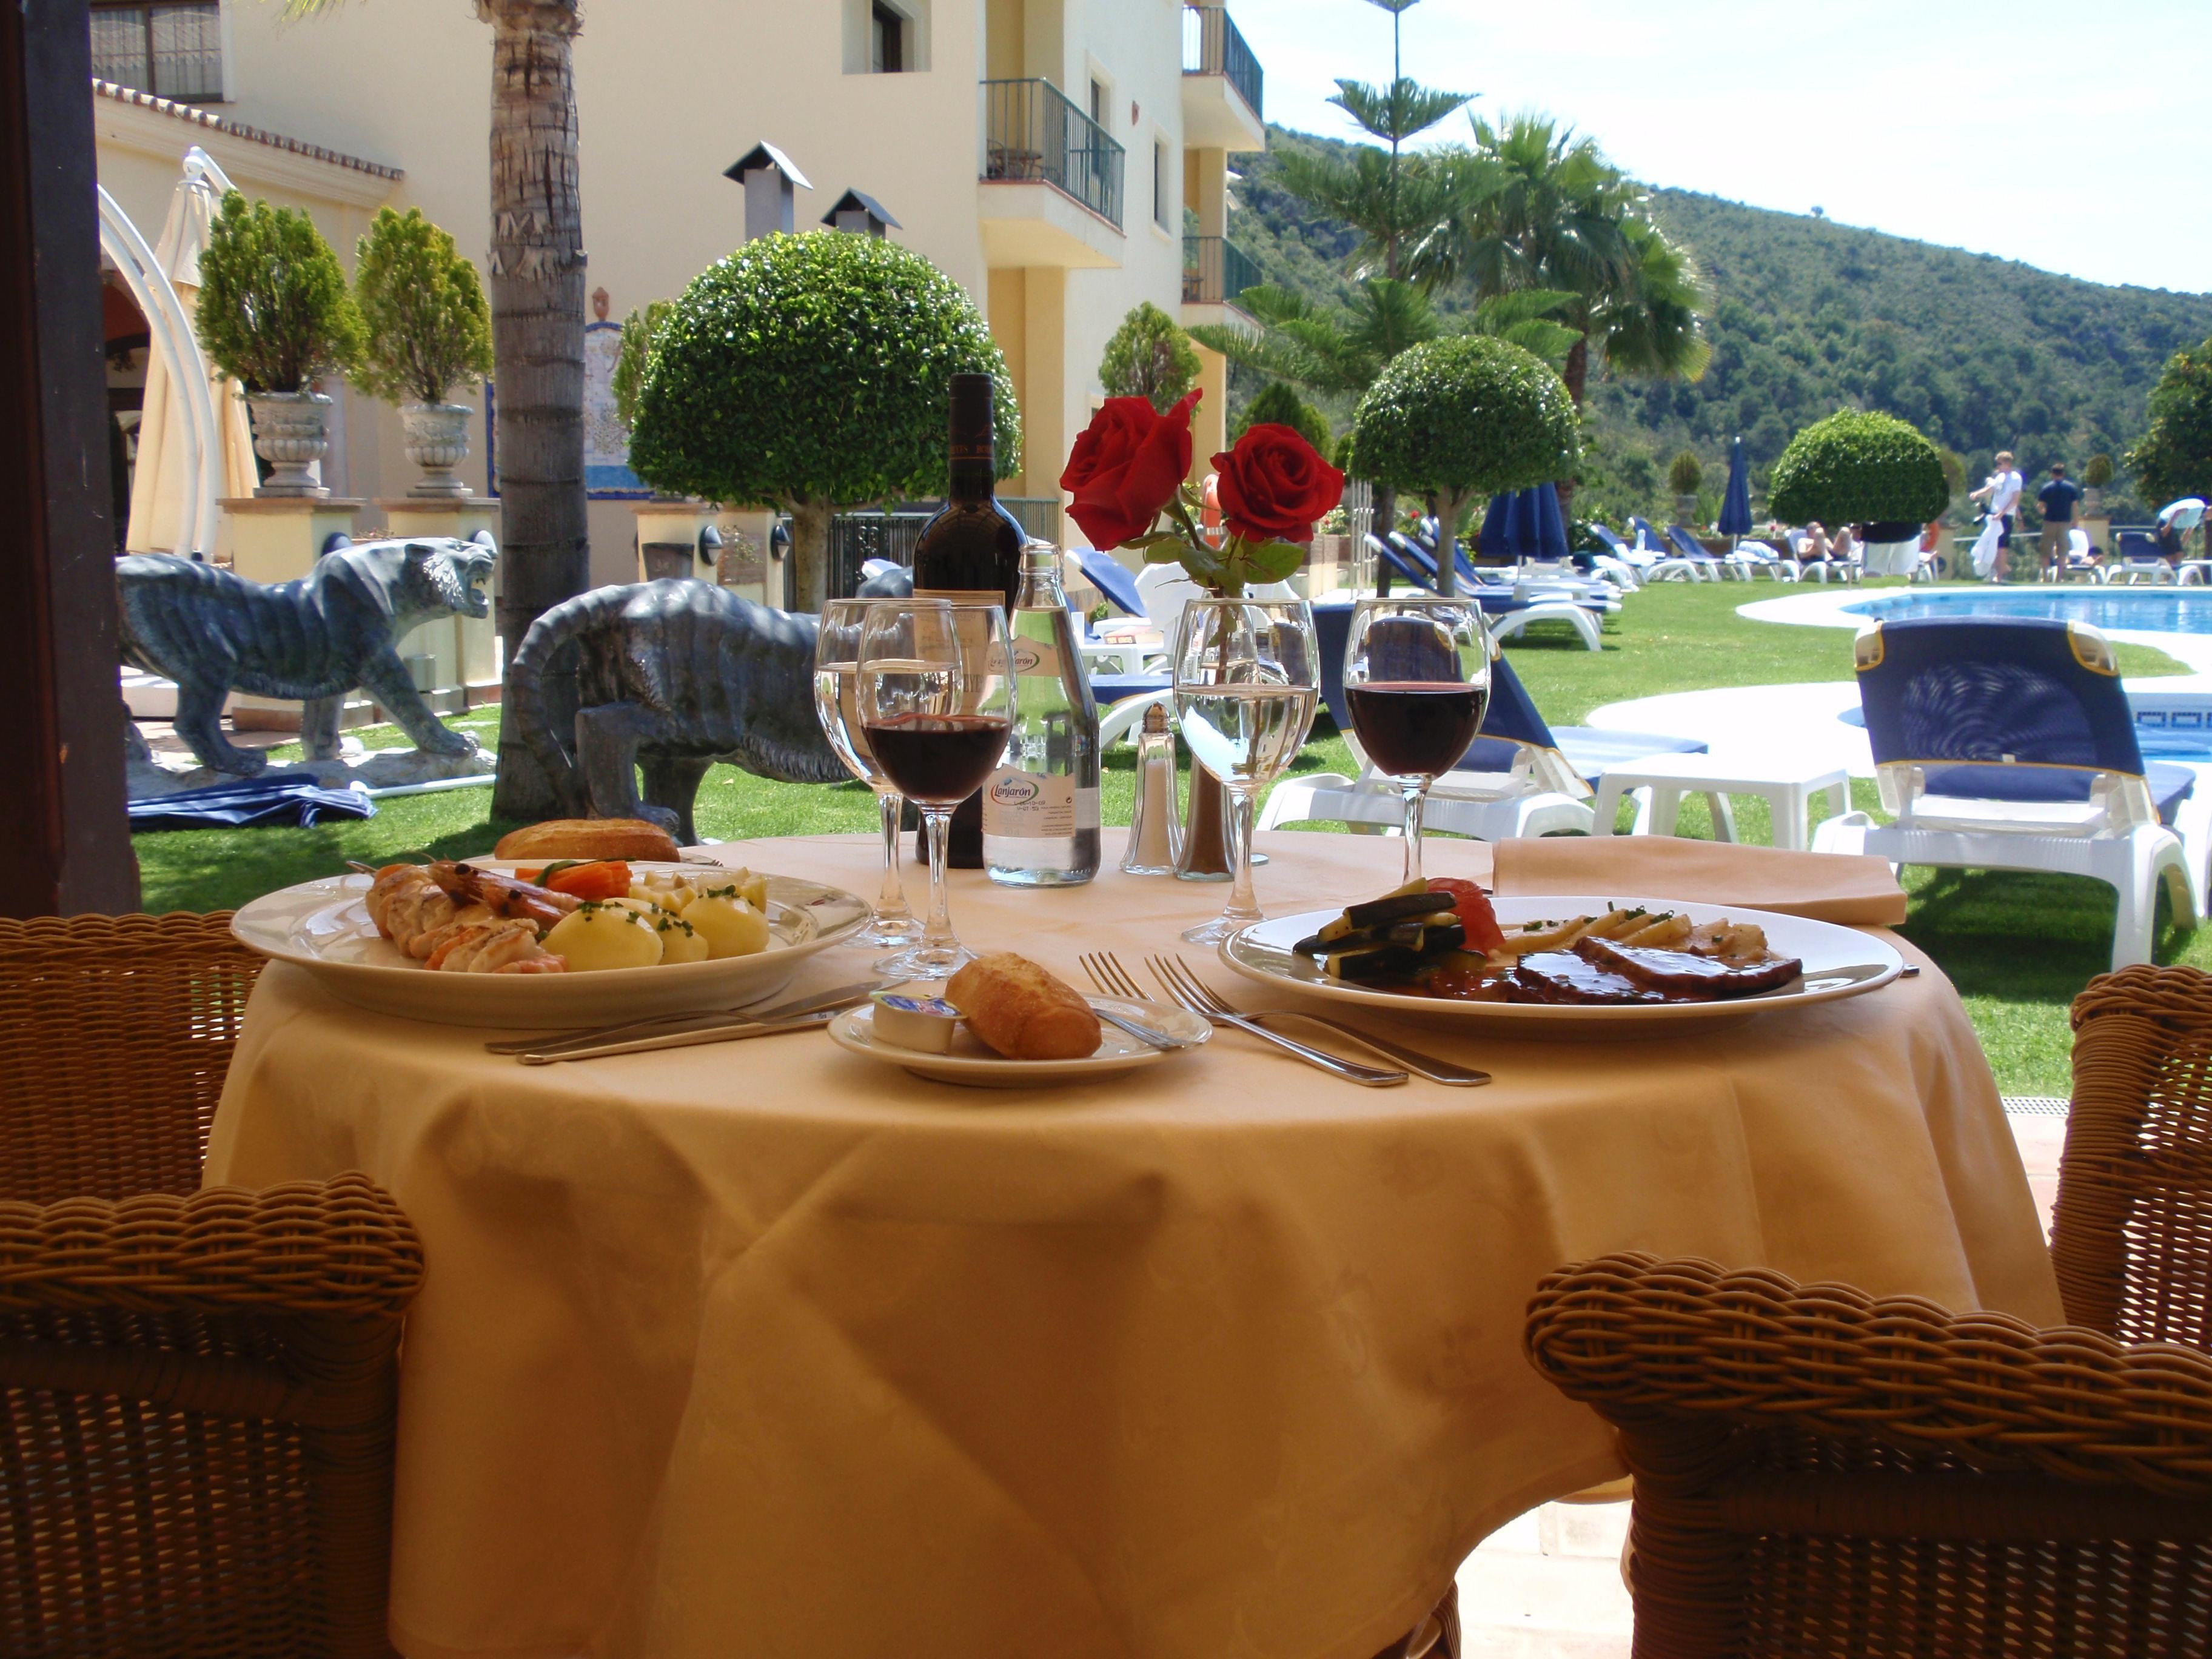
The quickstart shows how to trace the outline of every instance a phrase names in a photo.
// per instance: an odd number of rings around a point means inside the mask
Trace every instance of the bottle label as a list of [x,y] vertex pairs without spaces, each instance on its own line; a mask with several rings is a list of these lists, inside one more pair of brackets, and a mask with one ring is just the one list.
[[1099,822],[1099,790],[1078,787],[1073,775],[1030,773],[1014,768],[1002,768],[992,776],[984,791],[984,833],[992,837],[1066,839],[1083,830],[1096,830]]
[[1018,634],[1012,642],[1016,676],[1022,678],[1038,678],[1058,680],[1060,674],[1060,661],[1055,641],[1048,636],[1042,638]]

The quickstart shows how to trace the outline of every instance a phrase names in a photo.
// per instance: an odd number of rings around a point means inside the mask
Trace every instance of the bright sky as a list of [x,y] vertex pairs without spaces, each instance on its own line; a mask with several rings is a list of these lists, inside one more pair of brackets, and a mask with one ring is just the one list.
[[[1820,204],[1835,221],[2003,257],[2102,283],[2212,291],[2212,15],[2204,0],[2022,0],[2008,6],[1928,0],[1421,0],[1403,15],[1406,73],[1429,85],[1477,93],[1487,115],[1534,106],[1574,123],[1638,179],[1796,213]],[[1390,77],[1390,16],[1367,0],[1241,0],[1231,11],[1265,69],[1267,118],[1293,129],[1348,138],[1356,130],[1327,100],[1338,76],[1383,83]],[[1456,142],[1468,130],[1456,116],[1435,131]]]

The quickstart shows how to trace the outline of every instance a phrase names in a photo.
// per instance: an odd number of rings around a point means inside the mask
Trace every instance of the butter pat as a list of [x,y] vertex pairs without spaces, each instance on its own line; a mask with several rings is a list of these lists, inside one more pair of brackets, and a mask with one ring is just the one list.
[[961,1016],[957,1007],[941,999],[878,990],[871,996],[872,1030],[885,1043],[926,1053],[949,1054]]

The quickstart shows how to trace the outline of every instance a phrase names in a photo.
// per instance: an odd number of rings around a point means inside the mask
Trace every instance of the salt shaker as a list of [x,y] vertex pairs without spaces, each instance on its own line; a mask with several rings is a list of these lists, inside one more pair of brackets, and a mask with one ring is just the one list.
[[1176,771],[1176,746],[1165,706],[1156,703],[1146,709],[1138,738],[1138,757],[1134,809],[1121,870],[1133,875],[1172,875],[1180,854],[1182,839]]

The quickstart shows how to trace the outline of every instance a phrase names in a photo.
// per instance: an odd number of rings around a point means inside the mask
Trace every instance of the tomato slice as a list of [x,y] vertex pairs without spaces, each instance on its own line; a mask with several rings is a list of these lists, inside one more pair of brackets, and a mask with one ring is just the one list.
[[1480,954],[1503,946],[1505,939],[1497,921],[1490,898],[1478,884],[1462,878],[1431,878],[1428,884],[1431,891],[1450,895],[1466,934],[1465,950]]

